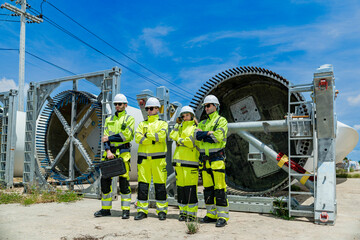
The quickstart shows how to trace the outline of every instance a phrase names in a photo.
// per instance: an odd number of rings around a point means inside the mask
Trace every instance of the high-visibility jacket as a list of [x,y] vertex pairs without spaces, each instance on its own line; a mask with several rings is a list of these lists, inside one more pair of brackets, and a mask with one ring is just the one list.
[[173,158],[173,162],[178,163],[185,165],[190,165],[196,167],[199,165],[199,142],[195,138],[195,131],[197,127],[194,121],[185,121],[180,124],[176,124],[174,128],[170,134],[170,138],[177,142],[177,146]]
[[228,130],[227,124],[228,124],[227,120],[223,117],[219,115],[217,111],[215,111],[209,115],[207,119],[200,122],[198,128],[202,131],[214,131],[208,136],[213,140],[213,144],[207,141],[201,141],[200,144],[200,153],[204,153],[205,155],[209,156],[210,153],[214,153],[219,151],[220,150],[225,148],[226,142],[226,138]]
[[165,156],[167,149],[166,140],[168,128],[168,123],[159,119],[159,115],[153,115],[149,116],[147,120],[141,122],[137,128],[135,132],[135,142],[139,144],[138,151],[138,156],[146,157],[151,156],[149,157]]
[[[122,155],[123,159],[128,162],[131,157],[130,154],[130,150],[127,148],[121,149],[121,146],[133,140],[134,136],[134,130],[135,120],[133,116],[127,115],[125,111],[122,111],[112,116],[107,118],[105,122],[104,135],[109,137],[110,147],[115,147],[117,151],[112,153],[118,155],[116,156]],[[107,154],[104,150],[104,159],[106,159]],[[125,154],[123,158],[124,152],[129,152],[129,154]]]

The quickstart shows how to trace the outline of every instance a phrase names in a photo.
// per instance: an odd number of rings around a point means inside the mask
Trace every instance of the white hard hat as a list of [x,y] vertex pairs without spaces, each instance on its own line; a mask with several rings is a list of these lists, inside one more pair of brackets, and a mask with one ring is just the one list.
[[128,103],[126,96],[122,94],[117,94],[114,98],[113,103]]
[[219,106],[220,105],[219,101],[217,97],[213,95],[209,95],[207,96],[206,96],[202,105],[204,106],[205,105],[211,103]]
[[180,112],[180,116],[185,113],[191,113],[194,117],[195,114],[192,108],[188,106],[183,106],[185,107],[182,107]]
[[146,102],[145,107],[160,107],[160,103],[158,99],[154,97],[150,97]]

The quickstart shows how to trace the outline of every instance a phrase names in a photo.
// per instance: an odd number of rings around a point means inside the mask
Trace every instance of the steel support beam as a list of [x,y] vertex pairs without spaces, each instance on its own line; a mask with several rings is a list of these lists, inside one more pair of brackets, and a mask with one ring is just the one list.
[[272,132],[287,132],[288,130],[288,125],[286,120],[273,120],[271,121],[260,121],[244,122],[228,123],[228,134],[235,133],[238,131],[259,132],[263,132],[267,133]]
[[[268,146],[256,138],[251,134],[245,131],[237,131],[238,135],[251,144],[256,148],[264,153],[268,158],[269,159],[275,163],[273,164],[278,164],[277,158],[278,154],[277,152],[276,152]],[[314,189],[314,183],[310,181],[305,181],[305,186],[310,189]],[[287,172],[290,171],[295,175],[296,173],[295,171],[290,168],[288,168],[285,164],[280,168]],[[300,176],[293,176],[300,182],[301,177]]]
[[317,176],[317,185],[314,210],[315,210],[315,223],[322,224],[328,224],[332,225],[335,223],[337,210],[336,199],[336,181],[335,160],[336,122],[334,107],[335,103],[335,83],[332,65],[322,65],[314,74],[314,94],[316,105],[316,130],[318,138],[318,153]]

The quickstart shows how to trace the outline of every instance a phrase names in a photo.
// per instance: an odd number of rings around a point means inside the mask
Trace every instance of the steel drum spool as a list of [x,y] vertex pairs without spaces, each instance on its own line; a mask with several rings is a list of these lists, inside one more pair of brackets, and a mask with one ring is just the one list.
[[[56,181],[61,182],[65,182],[69,180],[69,169],[70,149],[66,142],[69,136],[59,118],[55,113],[54,109],[57,108],[65,120],[71,127],[71,111],[73,103],[72,96],[75,95],[76,103],[76,124],[83,120],[84,124],[77,132],[76,137],[79,141],[82,148],[85,149],[85,154],[93,163],[100,161],[101,147],[101,105],[97,100],[96,96],[85,92],[72,91],[65,91],[55,96],[52,103],[48,103],[42,111],[37,123],[36,134],[36,152],[39,166],[41,166],[41,172],[46,179],[50,177]],[[75,152],[75,183],[91,183],[95,181],[98,173],[90,167],[83,154],[79,150],[79,146],[74,146]],[[89,116],[85,114],[91,106],[94,109]],[[67,145],[65,152],[60,154],[64,145]],[[57,160],[59,153],[61,157]]]
[[[202,86],[194,96],[190,105],[195,111],[197,118],[201,121],[207,118],[204,109],[201,105],[205,97],[210,94],[216,95],[220,102],[220,114],[226,118],[229,123],[236,122],[278,120],[283,120],[288,110],[288,81],[279,75],[275,73],[265,69],[254,67],[241,67],[230,69],[221,73],[210,79]],[[231,134],[227,139],[227,143],[225,151],[226,155],[226,180],[228,187],[228,192],[232,194],[257,196],[268,195],[284,188],[288,183],[288,174],[271,161],[248,161],[249,143],[236,134]],[[270,146],[277,152],[281,152],[288,153],[288,132],[281,132],[277,133],[251,133],[264,143]],[[306,155],[312,151],[312,147],[309,141],[300,139],[291,151],[297,154]],[[291,110],[299,114],[305,115],[309,114],[306,105],[301,105],[300,107]],[[292,101],[304,101],[304,97],[301,94],[291,95]],[[302,166],[306,164],[307,159],[293,159]]]

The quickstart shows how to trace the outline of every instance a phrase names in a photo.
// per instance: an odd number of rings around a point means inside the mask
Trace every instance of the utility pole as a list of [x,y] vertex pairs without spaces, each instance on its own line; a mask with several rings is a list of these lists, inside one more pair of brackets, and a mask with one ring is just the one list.
[[[18,110],[20,111],[24,111],[24,93],[25,71],[25,23],[39,23],[43,22],[43,20],[26,12],[27,5],[26,0],[18,0],[14,3],[19,4],[21,4],[21,9],[18,8],[10,4],[6,3],[2,4],[0,8],[5,8],[15,13],[14,15],[16,16],[20,16],[21,27],[20,28],[20,36],[19,59],[19,101]],[[28,18],[31,21],[27,21]]]

